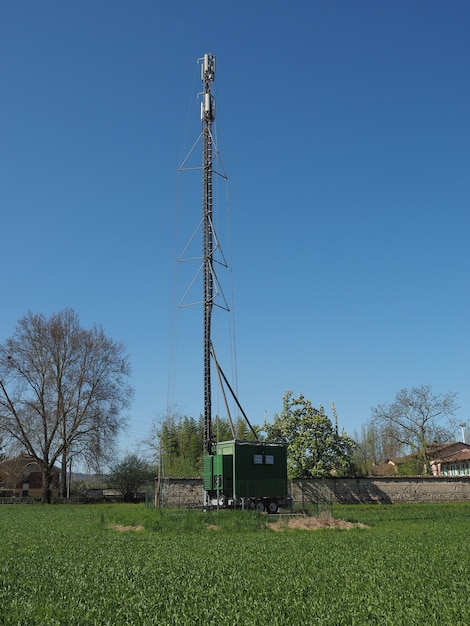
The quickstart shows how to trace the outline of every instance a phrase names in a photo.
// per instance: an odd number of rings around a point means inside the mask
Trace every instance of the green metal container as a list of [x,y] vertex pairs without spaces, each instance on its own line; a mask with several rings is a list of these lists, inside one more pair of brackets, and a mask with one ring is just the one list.
[[277,509],[277,505],[282,506],[288,498],[287,465],[287,448],[285,444],[264,442],[231,440],[214,444],[214,454],[204,456],[204,488],[211,499],[216,498],[220,504],[242,505],[247,501],[249,506],[255,505],[259,508],[270,508],[272,513]]

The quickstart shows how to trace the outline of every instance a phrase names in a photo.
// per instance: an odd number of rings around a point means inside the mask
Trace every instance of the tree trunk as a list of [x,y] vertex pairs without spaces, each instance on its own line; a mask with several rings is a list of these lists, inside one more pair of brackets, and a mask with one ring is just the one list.
[[52,472],[50,467],[44,464],[42,471],[42,477],[43,481],[42,490],[42,502],[49,504],[51,503],[52,493]]
[[60,490],[60,498],[67,498],[67,455],[64,449],[62,454],[61,463],[61,469]]

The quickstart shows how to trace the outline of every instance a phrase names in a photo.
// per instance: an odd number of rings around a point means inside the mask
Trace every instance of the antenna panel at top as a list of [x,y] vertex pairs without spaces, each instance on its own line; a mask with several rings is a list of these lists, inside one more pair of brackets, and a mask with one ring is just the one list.
[[201,66],[201,80],[209,79],[209,80],[213,81],[215,76],[215,56],[210,54],[205,54],[203,58],[203,62]]

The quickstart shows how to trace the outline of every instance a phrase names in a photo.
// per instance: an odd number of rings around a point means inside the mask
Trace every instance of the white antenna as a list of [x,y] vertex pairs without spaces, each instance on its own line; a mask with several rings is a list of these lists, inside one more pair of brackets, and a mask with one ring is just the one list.
[[462,441],[465,445],[465,431],[467,424],[465,423],[461,423],[460,426],[462,430]]

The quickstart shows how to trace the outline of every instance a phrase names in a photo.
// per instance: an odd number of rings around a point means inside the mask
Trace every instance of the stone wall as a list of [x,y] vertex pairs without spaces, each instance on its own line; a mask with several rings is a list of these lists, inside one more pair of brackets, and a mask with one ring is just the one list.
[[[433,477],[376,477],[378,478],[296,479],[289,483],[294,504],[303,505],[322,502],[345,503],[382,503],[415,502],[456,501],[470,500],[470,477],[437,478]],[[162,505],[170,507],[190,507],[203,505],[203,488],[202,479],[166,478],[160,486]]]
[[383,503],[452,501],[470,500],[470,477],[437,478],[433,477],[379,477],[355,479],[353,478],[293,480],[291,484],[291,492],[294,502],[298,504],[304,504],[326,501],[337,503]]
[[203,505],[203,481],[199,478],[192,478],[188,479],[182,478],[168,478],[163,480],[160,488],[161,494],[160,502],[163,506],[180,508],[181,507],[191,507]]

